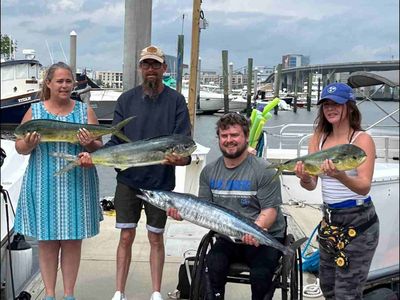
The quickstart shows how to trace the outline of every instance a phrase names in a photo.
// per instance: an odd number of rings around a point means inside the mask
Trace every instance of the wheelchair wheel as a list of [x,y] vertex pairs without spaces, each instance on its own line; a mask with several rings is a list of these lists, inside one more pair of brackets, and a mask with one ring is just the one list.
[[192,272],[192,281],[190,289],[190,295],[189,299],[194,300],[204,300],[208,298],[207,292],[206,291],[210,289],[208,283],[205,279],[206,259],[205,259],[208,248],[214,243],[212,239],[215,233],[211,231],[204,236],[199,245],[193,267]]
[[296,253],[296,257],[293,264],[292,263],[292,267],[290,271],[290,299],[293,300],[297,300],[299,299],[298,290],[298,274],[297,255],[297,251]]
[[[290,296],[292,296],[291,290],[292,286],[292,282],[291,278],[293,275],[293,258],[288,257],[283,255],[282,259],[281,278],[281,294],[282,300],[287,300],[288,298],[288,293],[290,290]],[[286,237],[285,241],[285,245],[288,246],[294,242],[294,238],[292,234],[288,234]]]
[[[293,300],[302,300],[303,298],[302,291],[303,281],[302,266],[301,249],[300,247],[296,249],[296,250],[294,259],[289,263],[291,263],[289,275],[289,285],[290,299]],[[294,238],[293,235],[290,239],[290,243],[294,243]]]

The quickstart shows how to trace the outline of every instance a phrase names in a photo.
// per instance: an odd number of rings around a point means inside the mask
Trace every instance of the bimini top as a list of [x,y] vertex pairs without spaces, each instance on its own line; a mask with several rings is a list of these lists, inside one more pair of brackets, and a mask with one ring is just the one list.
[[[379,75],[375,73],[362,71],[351,73],[348,79],[348,85],[354,88],[377,85],[385,84],[393,88],[399,86],[399,79],[398,70],[393,72],[380,72]],[[384,73],[385,77],[383,75]]]

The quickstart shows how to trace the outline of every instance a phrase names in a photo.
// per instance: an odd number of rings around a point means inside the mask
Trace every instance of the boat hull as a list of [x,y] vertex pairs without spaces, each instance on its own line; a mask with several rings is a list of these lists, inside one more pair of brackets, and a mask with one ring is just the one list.
[[28,109],[30,108],[31,104],[40,101],[39,94],[39,90],[34,92],[28,93],[16,96],[9,97],[1,100],[1,106],[0,115],[2,124],[20,124],[23,117]]

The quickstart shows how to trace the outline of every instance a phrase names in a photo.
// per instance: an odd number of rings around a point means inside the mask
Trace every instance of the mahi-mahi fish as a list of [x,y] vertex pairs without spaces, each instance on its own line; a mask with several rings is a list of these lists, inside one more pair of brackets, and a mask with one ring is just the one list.
[[[179,156],[184,157],[190,156],[196,148],[196,144],[190,137],[182,135],[177,134],[173,135],[165,136],[137,141],[129,143],[125,143],[100,149],[91,153],[92,164],[112,167],[123,170],[128,168],[161,164],[166,161],[165,156],[173,153]],[[54,152],[50,154],[55,157],[59,157],[71,162],[71,163],[59,171],[54,174],[59,175],[68,171],[78,165],[78,157],[70,154],[58,152]]]
[[266,231],[254,223],[254,221],[239,214],[234,211],[207,200],[188,194],[164,191],[154,191],[141,189],[142,195],[137,195],[138,197],[159,208],[166,211],[169,208],[176,208],[183,219],[195,224],[209,229],[229,237],[237,239],[241,239],[246,234],[252,235],[259,243],[276,248],[286,255],[292,256],[295,253],[293,249],[282,244]]
[[15,129],[14,134],[17,138],[23,138],[27,133],[36,132],[40,135],[40,142],[60,142],[79,143],[77,136],[78,129],[86,128],[96,139],[107,134],[113,134],[122,140],[128,142],[132,141],[120,131],[125,125],[131,121],[134,117],[130,117],[111,127],[109,126],[93,124],[84,124],[54,120],[44,119],[34,119],[26,122],[20,125]]
[[354,169],[363,163],[366,159],[366,153],[362,149],[355,145],[351,144],[342,144],[330,148],[289,160],[283,163],[277,164],[272,164],[266,168],[273,168],[277,169],[276,177],[283,171],[294,172],[295,166],[298,161],[302,161],[306,172],[311,175],[318,175],[322,173],[321,166],[326,159],[332,160],[337,170],[344,171]]

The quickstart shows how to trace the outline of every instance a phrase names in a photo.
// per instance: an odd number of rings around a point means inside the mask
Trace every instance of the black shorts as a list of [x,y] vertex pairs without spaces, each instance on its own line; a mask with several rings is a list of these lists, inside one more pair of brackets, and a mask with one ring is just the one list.
[[146,225],[148,231],[155,233],[163,233],[167,218],[166,212],[144,201],[136,196],[139,192],[138,190],[127,186],[119,182],[117,184],[114,200],[114,204],[116,212],[116,228],[122,229],[129,228],[136,228],[141,215],[141,212],[143,205],[145,210],[147,220]]

